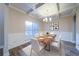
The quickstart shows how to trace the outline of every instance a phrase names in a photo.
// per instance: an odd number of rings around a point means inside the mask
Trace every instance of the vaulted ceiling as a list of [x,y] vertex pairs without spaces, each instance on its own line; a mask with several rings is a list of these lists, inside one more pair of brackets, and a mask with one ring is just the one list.
[[75,13],[76,9],[76,6],[77,8],[79,4],[75,3],[12,3],[14,4],[9,4],[17,8],[22,10],[27,13],[40,18],[49,17],[50,16],[55,17],[59,15],[62,17],[62,16],[73,15]]

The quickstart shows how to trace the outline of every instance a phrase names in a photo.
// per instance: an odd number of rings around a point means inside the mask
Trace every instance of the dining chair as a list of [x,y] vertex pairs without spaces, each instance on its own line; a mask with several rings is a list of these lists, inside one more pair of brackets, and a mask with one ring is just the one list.
[[26,56],[30,56],[34,55],[35,56],[39,56],[41,51],[43,48],[43,46],[39,44],[38,40],[35,38],[33,38],[30,45],[22,49],[22,52],[23,50]]
[[22,49],[22,52],[23,50],[24,54],[21,54],[25,56],[30,56],[31,54],[31,45],[28,45],[28,46]]
[[51,46],[56,47],[54,48],[58,48],[57,49],[60,55],[61,53],[61,35],[57,36],[56,35],[55,41],[51,43]]
[[38,55],[40,55],[40,53],[43,48],[43,46],[39,44],[41,43],[37,42],[39,41],[34,38],[33,40],[32,38],[31,45],[31,55],[34,53]]

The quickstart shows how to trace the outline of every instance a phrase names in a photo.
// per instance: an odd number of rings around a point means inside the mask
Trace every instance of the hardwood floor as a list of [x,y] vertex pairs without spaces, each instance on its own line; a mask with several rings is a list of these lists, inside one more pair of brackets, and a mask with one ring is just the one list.
[[32,43],[28,42],[22,45],[9,50],[10,57],[11,56],[22,56],[19,54],[22,54],[18,51],[20,51],[24,48],[31,44]]
[[65,55],[68,56],[79,56],[79,51],[75,48],[75,44],[70,42],[63,41],[64,43]]
[[[79,51],[76,50],[75,45],[74,43],[70,43],[70,42],[63,41],[64,45],[65,56],[79,56]],[[22,45],[15,48],[9,50],[10,56],[24,56],[24,52],[21,50],[31,44],[31,42],[29,42],[27,43]]]

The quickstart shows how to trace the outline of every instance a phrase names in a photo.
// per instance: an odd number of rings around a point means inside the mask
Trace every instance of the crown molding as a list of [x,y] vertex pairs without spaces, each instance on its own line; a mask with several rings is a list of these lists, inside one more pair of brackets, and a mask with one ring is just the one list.
[[18,8],[13,6],[10,4],[6,6],[8,6],[8,7],[16,10],[24,14],[26,14],[26,12]]

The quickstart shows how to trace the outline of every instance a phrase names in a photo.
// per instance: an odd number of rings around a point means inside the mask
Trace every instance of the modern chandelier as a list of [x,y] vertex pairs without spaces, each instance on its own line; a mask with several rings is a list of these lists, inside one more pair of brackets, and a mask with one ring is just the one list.
[[51,22],[52,20],[52,18],[50,17],[48,18],[44,18],[43,21],[46,22]]
[[[47,17],[43,18],[43,22],[51,22],[52,20],[52,16]],[[60,13],[59,12],[60,8],[59,3],[55,4],[57,5],[57,11],[58,9],[57,17],[59,20],[60,16]],[[48,10],[47,11],[48,13]],[[54,19],[54,18],[53,17],[53,19]]]

